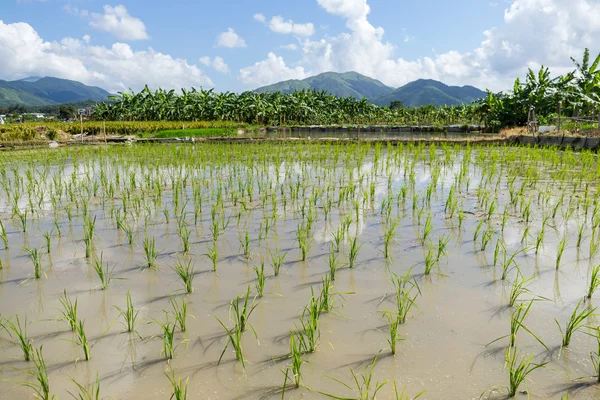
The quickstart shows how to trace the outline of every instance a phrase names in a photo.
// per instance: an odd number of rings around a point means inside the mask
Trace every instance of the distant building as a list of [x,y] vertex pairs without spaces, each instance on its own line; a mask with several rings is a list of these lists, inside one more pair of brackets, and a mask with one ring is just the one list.
[[84,118],[88,118],[91,117],[92,112],[92,108],[91,107],[88,107],[84,108],[78,109],[78,114],[82,115]]
[[5,119],[4,121],[5,115],[0,115],[0,125],[4,125],[5,123]]
[[45,114],[43,113],[30,113],[29,115],[34,118],[41,119],[45,118]]

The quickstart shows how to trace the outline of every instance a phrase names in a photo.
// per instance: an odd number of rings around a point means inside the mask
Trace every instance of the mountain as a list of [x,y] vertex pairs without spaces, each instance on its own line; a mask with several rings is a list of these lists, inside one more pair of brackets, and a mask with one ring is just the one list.
[[5,108],[12,105],[35,106],[42,106],[65,103],[74,103],[88,100],[99,101],[106,101],[110,93],[100,88],[88,86],[78,82],[69,80],[47,77],[42,78],[30,77],[22,80],[14,81],[6,81],[0,80],[0,107]]
[[447,105],[469,104],[477,100],[486,96],[486,92],[480,90],[471,86],[448,86],[439,81],[422,79],[407,84],[393,91],[374,100],[374,104],[382,106],[389,106],[392,101],[401,101],[407,107],[416,107],[421,105],[432,104],[436,106]]
[[290,80],[255,89],[258,93],[273,92],[291,93],[297,90],[307,89],[318,90],[324,90],[336,96],[345,97],[365,98],[377,105],[384,106],[389,106],[392,101],[400,101],[407,107],[413,107],[430,104],[437,106],[446,105],[468,104],[486,96],[486,92],[471,86],[449,86],[439,81],[422,79],[407,84],[398,89],[394,89],[385,85],[379,81],[354,72],[339,73],[329,72],[301,80]]
[[272,92],[291,93],[298,90],[309,89],[320,91],[324,90],[335,96],[344,97],[366,98],[373,101],[394,91],[394,89],[385,85],[379,81],[354,72],[339,73],[329,72],[301,80],[290,80],[263,87],[256,89],[257,93]]

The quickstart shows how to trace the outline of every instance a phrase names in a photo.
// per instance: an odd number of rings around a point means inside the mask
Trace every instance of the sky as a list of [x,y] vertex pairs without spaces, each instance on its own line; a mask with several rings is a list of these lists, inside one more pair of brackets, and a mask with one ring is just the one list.
[[0,7],[0,79],[13,80],[31,76],[52,76],[69,79],[104,88],[114,93],[131,88],[139,91],[142,87],[173,89],[200,87],[239,92],[289,79],[301,79],[327,71],[357,71],[395,88],[420,78],[439,80],[452,85],[469,85],[496,91],[510,89],[516,77],[524,77],[528,68],[550,67],[553,74],[561,74],[572,69],[570,57],[581,58],[584,48],[589,47],[594,55],[600,53],[600,0],[250,0],[172,0],[168,2],[153,0],[2,0]]

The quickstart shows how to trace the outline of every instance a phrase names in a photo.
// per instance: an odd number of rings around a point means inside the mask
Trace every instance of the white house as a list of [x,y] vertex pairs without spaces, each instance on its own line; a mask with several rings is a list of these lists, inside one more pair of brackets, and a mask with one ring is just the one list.
[[5,115],[0,115],[0,125],[4,125],[5,123],[5,119],[4,121]]

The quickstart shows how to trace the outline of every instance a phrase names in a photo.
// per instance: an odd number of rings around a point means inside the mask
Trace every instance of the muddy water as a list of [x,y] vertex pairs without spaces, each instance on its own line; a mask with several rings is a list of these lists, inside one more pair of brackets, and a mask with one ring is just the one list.
[[[19,316],[35,348],[42,346],[52,394],[65,398],[78,390],[72,379],[86,386],[99,378],[102,395],[118,399],[168,399],[173,391],[165,373],[172,370],[178,378],[189,379],[188,398],[217,399],[253,399],[280,398],[289,352],[289,332],[300,326],[299,319],[312,294],[319,295],[327,267],[333,232],[350,215],[349,238],[358,237],[360,247],[355,267],[340,266],[333,287],[335,308],[319,317],[320,339],[316,353],[305,354],[300,389],[288,383],[285,398],[325,398],[320,392],[348,398],[359,395],[336,381],[353,385],[351,369],[361,375],[377,355],[372,383],[388,381],[377,398],[393,398],[393,381],[411,397],[424,390],[426,399],[498,398],[508,384],[505,355],[509,339],[488,343],[509,333],[512,308],[506,305],[517,264],[524,277],[533,278],[521,301],[538,296],[524,324],[548,346],[549,351],[522,329],[516,340],[519,354],[535,354],[534,362],[550,364],[533,372],[516,397],[560,399],[568,390],[571,398],[597,398],[589,352],[597,350],[596,340],[581,331],[574,334],[570,347],[560,350],[561,335],[554,319],[563,327],[585,292],[591,267],[598,264],[598,256],[589,257],[593,227],[592,214],[597,197],[595,158],[591,155],[516,148],[375,148],[368,146],[221,145],[213,144],[184,147],[164,146],[100,149],[61,149],[55,152],[12,153],[2,159],[4,189],[0,206],[10,248],[0,250],[0,314],[5,318]],[[256,278],[253,267],[265,259],[265,295],[250,300],[256,306],[249,320],[258,338],[248,329],[243,338],[245,370],[229,346],[218,363],[228,339],[217,318],[231,328],[229,304],[250,286],[254,298]],[[32,389],[16,386],[33,367],[5,331],[0,336],[0,399],[32,398]],[[411,270],[421,292],[400,331],[396,355],[390,355],[384,310],[395,310],[391,272],[401,276]],[[167,363],[162,352],[162,330],[155,321],[165,321],[171,298],[186,301],[189,314],[187,332],[176,331],[174,359]],[[104,291],[84,252],[83,205],[96,220],[94,251],[116,274]],[[61,315],[60,297],[65,289],[77,306],[92,350],[88,361]],[[317,207],[306,261],[301,261],[296,232],[316,188]],[[216,242],[219,254],[217,273],[206,255],[211,244],[211,209],[221,192],[224,207],[215,214],[229,221]],[[193,293],[185,296],[178,278],[171,268],[179,258],[192,261],[197,271]],[[52,231],[51,252],[42,256],[43,278],[32,279],[33,265],[24,248],[45,248],[43,233]],[[521,249],[505,281],[501,281],[502,267],[492,265],[496,240],[503,241],[509,255]],[[450,237],[446,254],[428,276],[423,275],[427,249],[444,236]],[[116,307],[124,308],[128,290],[139,313],[136,334],[126,333]],[[381,213],[391,193],[391,219],[399,221],[388,259],[383,258],[385,215]],[[190,253],[183,256],[176,215],[181,208],[191,233]],[[156,238],[158,270],[145,268],[144,237]],[[280,275],[273,277],[268,250],[287,253]],[[116,213],[135,228],[133,247],[116,225]],[[532,247],[545,217],[551,215],[558,201],[556,216],[547,218],[543,245],[537,255]],[[497,206],[474,242],[474,234],[494,198]],[[451,186],[455,186],[456,211],[452,217],[445,207]],[[20,220],[10,215],[33,208],[24,234]],[[251,259],[245,258],[239,242],[249,232]],[[338,260],[346,264],[350,245],[347,237],[341,245]],[[557,248],[563,236],[569,240],[557,271]],[[275,208],[278,218],[267,234],[260,233]],[[433,228],[425,245],[421,239],[428,214]],[[194,223],[195,193],[202,199],[202,212]],[[481,237],[489,225],[490,243],[482,252]],[[350,187],[358,201],[338,200]],[[523,199],[510,206],[511,196],[522,188]],[[531,197],[529,225],[522,212]],[[579,227],[585,226],[580,248],[576,245]],[[502,232],[502,214],[507,204],[507,221]],[[252,199],[241,186],[250,181]],[[327,192],[333,202],[326,219]],[[457,214],[459,208],[465,214],[461,228]],[[585,325],[596,326],[598,321],[592,315]],[[13,194],[20,187],[25,188],[16,202]],[[425,202],[432,181],[438,182]],[[26,187],[34,187],[32,201]],[[595,298],[584,307],[596,307]]]

